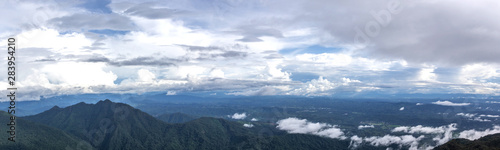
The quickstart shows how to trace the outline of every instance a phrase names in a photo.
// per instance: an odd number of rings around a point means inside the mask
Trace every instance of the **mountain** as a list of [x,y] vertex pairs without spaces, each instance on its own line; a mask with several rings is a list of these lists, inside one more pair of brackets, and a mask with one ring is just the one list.
[[128,105],[120,103],[114,103],[109,100],[105,100],[92,104],[79,103],[75,105],[64,108],[60,108],[56,106],[46,111],[36,115],[24,117],[22,118],[60,129],[79,138],[89,142],[92,146],[98,149],[199,149],[347,149],[350,142],[343,140],[330,139],[312,135],[296,134],[286,134],[285,132],[277,130],[274,126],[256,125],[252,128],[243,127],[243,123],[214,118],[204,117],[184,123],[176,124],[170,124],[159,120],[143,112]]
[[167,142],[163,137],[167,136],[164,131],[170,126],[143,112],[128,105],[120,103],[114,103],[109,100],[105,100],[94,104],[79,103],[75,105],[64,108],[54,107],[49,110],[33,116],[25,117],[26,119],[54,127],[62,130],[74,135],[91,143],[95,147],[99,149],[158,149],[165,146]]
[[500,150],[500,134],[492,134],[494,135],[489,135],[476,140],[472,141],[465,139],[454,139],[442,145],[435,148],[435,150],[471,150],[475,149],[486,150]]
[[[88,149],[93,149],[88,142],[77,137],[67,133],[59,129],[51,127],[30,121],[20,118],[16,118],[16,134],[15,143],[7,140],[9,136],[7,132],[9,130],[8,126],[0,127],[0,136],[2,140],[0,140],[0,149],[22,150],[27,149],[43,149],[64,150],[68,148],[78,147]],[[5,125],[10,122],[10,114],[4,111],[0,111],[0,124]]]
[[163,114],[159,116],[155,117],[158,119],[167,123],[184,123],[195,119],[197,118],[183,113],[171,113],[173,114],[166,113],[168,114]]

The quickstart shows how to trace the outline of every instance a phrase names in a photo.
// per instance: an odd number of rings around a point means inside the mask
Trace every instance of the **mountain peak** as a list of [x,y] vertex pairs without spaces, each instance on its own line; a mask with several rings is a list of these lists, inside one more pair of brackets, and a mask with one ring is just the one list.
[[51,108],[52,109],[60,109],[60,107],[56,105]]
[[102,103],[106,104],[110,104],[113,103],[111,100],[107,99],[103,100],[101,100],[96,104]]

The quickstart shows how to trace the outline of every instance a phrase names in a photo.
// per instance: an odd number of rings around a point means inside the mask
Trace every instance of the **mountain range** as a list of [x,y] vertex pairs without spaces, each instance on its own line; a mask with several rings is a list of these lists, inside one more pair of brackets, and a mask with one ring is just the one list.
[[[130,149],[173,149],[177,150],[188,149],[296,149],[349,149],[350,141],[346,140],[332,139],[313,135],[299,134],[290,134],[276,129],[274,125],[266,123],[237,121],[232,121],[219,118],[203,117],[199,118],[181,113],[164,114],[154,117],[140,110],[123,103],[113,103],[109,99],[92,104],[80,103],[63,108],[55,106],[48,110],[35,115],[17,118],[16,126],[17,135],[15,143],[6,140],[0,140],[0,149],[62,149],[66,150],[89,149],[117,150]],[[492,149],[499,148],[500,135],[490,135],[474,141],[469,141],[462,139],[455,139],[435,149]],[[0,112],[0,123],[6,124],[10,115],[5,112]],[[364,145],[358,149],[385,149],[385,147],[379,147]],[[246,123],[251,123],[255,126],[250,128],[242,126]],[[7,128],[1,128],[3,133],[7,132]],[[7,140],[7,134],[2,134],[3,138]]]
[[[52,149],[59,149],[64,148],[77,149],[83,146],[92,149],[333,149],[346,149],[349,145],[349,141],[341,140],[335,140],[312,135],[298,134],[289,134],[264,125],[257,125],[252,128],[244,127],[242,123],[218,118],[203,117],[184,123],[179,123],[193,118],[183,118],[181,117],[186,115],[175,114],[165,118],[177,123],[167,123],[128,105],[120,103],[114,103],[109,100],[105,100],[92,104],[81,103],[63,108],[55,107],[36,115],[24,117],[20,119],[36,123],[39,126],[54,130],[52,134],[66,135],[70,137],[61,137],[58,140],[65,142],[52,147]],[[75,143],[72,139],[79,141],[84,141],[86,145]],[[50,141],[43,143],[48,147],[53,145]],[[42,133],[39,138],[44,138]],[[181,118],[172,119],[176,116]]]

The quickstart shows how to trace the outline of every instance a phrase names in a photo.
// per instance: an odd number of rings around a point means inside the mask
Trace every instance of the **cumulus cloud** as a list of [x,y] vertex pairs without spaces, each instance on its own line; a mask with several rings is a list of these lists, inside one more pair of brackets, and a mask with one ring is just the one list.
[[283,119],[278,121],[277,123],[277,127],[278,129],[287,131],[289,133],[310,134],[322,136],[332,138],[342,139],[346,139],[347,137],[345,136],[343,131],[335,126],[324,123],[316,123],[310,122],[305,119],[291,118],[286,118],[288,119]]
[[437,135],[432,139],[437,142],[437,146],[445,143],[451,139],[452,137],[452,132],[458,129],[456,128],[457,124],[454,123],[446,126],[434,127],[427,127],[420,125],[411,127],[405,126],[397,127],[390,131],[393,132],[399,132],[415,134],[432,134]]
[[500,133],[500,126],[495,126],[491,129],[487,129],[483,131],[478,131],[474,129],[470,130],[466,130],[461,132],[460,131],[459,138],[463,138],[471,140],[475,140],[485,136],[488,135],[493,134]]
[[414,127],[403,126],[394,128],[391,132],[396,132],[413,133],[433,134],[437,134],[446,132],[449,129],[455,128],[456,124],[452,124],[448,126],[434,127],[426,127],[421,125],[413,126]]
[[396,144],[401,145],[410,146],[410,149],[417,149],[419,141],[425,137],[423,135],[416,138],[415,137],[411,135],[395,136],[390,135],[386,135],[381,137],[374,136],[376,137],[372,137],[364,138],[364,141],[369,143],[375,146],[387,146],[392,144]]
[[[152,2],[142,3],[122,1],[118,2],[113,1],[73,3],[61,3],[57,1],[38,2],[28,1],[10,1],[0,9],[5,15],[9,12],[24,12],[3,17],[0,21],[12,23],[0,25],[0,37],[18,36],[24,51],[19,60],[26,60],[20,81],[29,76],[37,77],[43,85],[30,84],[24,89],[38,89],[26,93],[32,98],[73,93],[77,94],[93,92],[128,93],[178,91],[226,91],[231,94],[244,96],[265,95],[328,96],[347,92],[359,93],[375,90],[382,93],[406,93],[410,92],[441,93],[496,94],[500,93],[498,58],[499,21],[488,18],[498,18],[499,14],[488,10],[496,10],[498,2],[493,0],[479,2],[468,0],[459,4],[448,0],[437,2],[422,1],[374,0],[360,6],[358,2],[336,0],[298,1],[229,1],[191,2],[173,0],[166,2]],[[81,78],[82,83],[66,77],[57,79],[55,74],[68,75],[64,70],[50,68],[61,63],[84,63],[99,69],[88,69],[89,75]],[[389,5],[399,5],[400,10],[391,12]],[[387,21],[379,16],[387,13],[391,14]],[[140,67],[154,74],[154,78],[144,70],[137,74]],[[32,68],[46,74],[36,76]],[[364,33],[367,42],[357,41]],[[312,77],[301,77],[300,73],[308,74]],[[91,74],[103,75],[102,79]],[[429,11],[420,13],[424,9]]]
[[374,125],[359,125],[358,128],[359,129],[372,128],[374,128]]
[[435,101],[437,102],[432,102],[432,104],[440,105],[445,106],[467,106],[471,104],[469,103],[455,103],[448,101]]
[[244,127],[251,128],[255,126],[252,124],[243,124]]
[[468,120],[476,121],[481,122],[491,122],[491,120],[487,119],[483,119],[480,117],[484,117],[493,118],[500,117],[499,115],[488,115],[480,114],[482,115],[467,113],[458,113],[455,115],[460,116],[462,116],[466,118],[468,118]]
[[321,75],[318,79],[314,79],[310,81],[303,87],[296,89],[290,93],[293,95],[310,95],[314,96],[327,95],[331,94],[332,91],[329,91],[337,87],[337,85],[336,84],[329,81],[330,80],[324,79]]
[[251,121],[258,121],[258,119],[256,118],[252,118]]
[[[414,134],[426,134],[416,137],[412,135],[403,135],[399,136],[391,135],[378,136],[366,137],[360,137],[355,135],[350,138],[351,140],[349,147],[353,148],[357,147],[363,143],[368,143],[374,146],[387,146],[392,144],[396,144],[402,146],[409,146],[409,149],[431,149],[435,146],[441,145],[448,141],[452,139],[453,131],[457,130],[456,124],[449,124],[451,125],[436,127],[427,127],[419,125],[411,127],[405,126],[398,127],[394,128],[391,132],[398,132]],[[433,136],[432,140],[436,142],[433,144],[425,145],[421,145],[420,142],[423,139],[428,135]]]
[[230,118],[235,119],[242,120],[240,119],[245,119],[247,117],[246,113],[236,113],[231,116],[230,117]]

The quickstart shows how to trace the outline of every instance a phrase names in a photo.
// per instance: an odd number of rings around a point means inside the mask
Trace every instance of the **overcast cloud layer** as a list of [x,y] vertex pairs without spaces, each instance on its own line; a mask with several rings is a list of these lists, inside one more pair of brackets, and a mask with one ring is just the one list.
[[[195,91],[220,92],[230,95],[277,95],[330,96],[342,93],[364,94],[372,92],[392,94],[397,93],[462,93],[500,95],[500,20],[492,18],[500,18],[500,2],[495,0],[472,1],[430,0],[376,0],[365,2],[338,0],[256,1],[227,0],[215,1],[192,0],[152,1],[130,1],[122,0],[100,1],[60,1],[8,0],[0,9],[3,14],[11,14],[1,18],[0,38],[16,37],[18,42],[18,83],[20,100],[36,100],[43,96],[89,93],[138,93],[161,91],[170,95]],[[0,85],[7,86],[6,73],[0,75]]]

